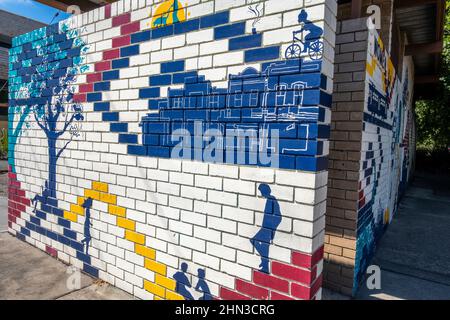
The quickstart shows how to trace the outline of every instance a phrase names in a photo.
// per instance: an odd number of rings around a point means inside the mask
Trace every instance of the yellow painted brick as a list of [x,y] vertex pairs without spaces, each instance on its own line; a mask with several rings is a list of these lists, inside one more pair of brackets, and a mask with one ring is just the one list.
[[81,206],[82,206],[85,201],[85,198],[83,197],[78,197],[77,202],[78,205]]
[[154,300],[157,301],[163,301],[164,299],[160,297],[156,296],[154,296]]
[[145,236],[129,230],[126,230],[125,233],[125,238],[130,241],[140,244],[144,244],[145,242]]
[[155,283],[168,289],[173,291],[175,290],[176,282],[172,279],[170,279],[166,277],[159,274],[155,274]]
[[131,230],[135,231],[135,222],[131,220],[119,217],[118,219],[117,217],[117,225],[120,227]]
[[165,265],[150,259],[145,259],[145,268],[146,268],[154,272],[165,276],[167,272],[167,268]]
[[108,193],[108,184],[99,182],[93,182],[92,185],[92,187],[94,190],[106,193]]
[[84,215],[84,209],[80,206],[73,204],[71,204],[70,207],[70,211],[73,213],[81,215]]
[[141,245],[135,244],[135,253],[148,258],[154,260],[156,255],[156,251],[155,250]]
[[152,283],[147,280],[144,279],[144,289],[149,292],[155,295],[155,296],[164,297],[165,295],[165,289],[162,287]]
[[168,300],[185,300],[184,297],[174,292],[167,290],[166,289],[166,294],[165,298]]
[[126,209],[124,208],[113,205],[109,205],[108,208],[109,213],[117,216],[124,217],[125,217],[126,213]]
[[76,222],[77,222],[78,218],[76,214],[72,213],[73,212],[64,211],[64,218],[71,221]]
[[98,191],[90,190],[85,190],[84,193],[84,195],[86,198],[89,197],[95,200],[99,201],[100,199],[100,193]]
[[110,204],[114,204],[114,206],[117,202],[117,197],[118,196],[109,194],[101,193],[100,194],[100,201],[103,202]]

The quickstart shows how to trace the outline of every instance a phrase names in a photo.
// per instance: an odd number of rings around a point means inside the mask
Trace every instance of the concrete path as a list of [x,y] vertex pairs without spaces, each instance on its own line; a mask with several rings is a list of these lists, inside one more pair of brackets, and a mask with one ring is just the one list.
[[8,212],[7,203],[7,198],[2,196],[0,196],[0,232],[2,232],[7,231],[8,227],[7,219],[7,210]]
[[382,270],[381,277],[382,290],[370,291],[364,286],[358,292],[357,299],[450,299],[450,179],[442,176],[433,176],[422,174],[417,174],[412,185],[410,186],[401,202],[398,212],[383,238],[381,240],[372,264],[380,266]]
[[14,299],[25,300],[33,299],[44,300],[62,299],[67,300],[128,300],[134,298],[123,291],[102,282],[96,281],[85,274],[81,274],[81,290],[69,289],[67,283],[70,276],[67,272],[68,266],[26,243],[19,240],[7,233],[0,233],[0,300],[10,300]]

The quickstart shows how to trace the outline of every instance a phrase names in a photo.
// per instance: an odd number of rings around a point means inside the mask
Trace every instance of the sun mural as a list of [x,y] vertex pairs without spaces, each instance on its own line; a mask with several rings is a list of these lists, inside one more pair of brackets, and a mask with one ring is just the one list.
[[181,2],[177,0],[168,0],[159,5],[156,10],[153,16],[152,22],[151,24],[152,28],[157,28],[167,26],[179,22],[186,21],[186,13],[183,6]]

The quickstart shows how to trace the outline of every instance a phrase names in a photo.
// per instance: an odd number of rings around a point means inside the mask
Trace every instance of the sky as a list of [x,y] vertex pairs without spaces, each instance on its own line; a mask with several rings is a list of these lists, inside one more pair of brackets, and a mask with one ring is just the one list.
[[[44,5],[33,0],[0,0],[0,9],[6,11],[19,15],[48,24],[53,20],[53,24],[70,16],[66,13],[45,5]],[[60,12],[59,16],[53,19],[53,18],[57,12]]]

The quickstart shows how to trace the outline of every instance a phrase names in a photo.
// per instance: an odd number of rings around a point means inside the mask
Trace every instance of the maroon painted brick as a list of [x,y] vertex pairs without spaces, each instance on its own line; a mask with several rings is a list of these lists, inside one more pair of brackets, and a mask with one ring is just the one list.
[[225,300],[252,300],[248,297],[230,290],[225,288],[221,288],[220,291],[220,297]]
[[127,35],[135,32],[140,31],[140,22],[138,21],[131,23],[121,26],[121,35]]
[[79,85],[79,93],[85,93],[92,92],[93,90],[93,84],[91,83],[92,84],[87,84]]
[[322,274],[314,283],[311,287],[304,286],[294,283],[291,284],[291,292],[292,296],[296,297],[301,299],[308,300],[312,299],[320,288],[322,284],[323,276],[322,278]]
[[257,284],[262,286],[265,287],[279,291],[288,293],[289,291],[289,282],[286,280],[275,277],[258,271],[254,271],[253,276],[253,281]]
[[269,296],[269,290],[255,285],[251,283],[243,281],[244,280],[237,279],[236,282],[236,290],[244,294],[252,297],[259,300],[267,300]]
[[319,262],[323,259],[324,248],[323,246],[317,250],[311,255],[299,252],[293,252],[292,255],[292,264],[304,268],[311,269]]
[[111,66],[111,62],[109,61],[103,61],[95,64],[95,71],[97,72],[110,70]]
[[114,27],[129,23],[131,19],[131,15],[130,13],[126,13],[119,16],[113,17],[112,22],[112,26]]
[[55,257],[57,257],[57,250],[49,246],[46,246],[46,252],[52,256]]
[[91,74],[88,74],[87,77],[87,82],[89,83],[102,81],[102,74],[100,73],[95,73]]
[[271,292],[271,300],[296,300],[291,297],[277,293],[278,292]]
[[103,52],[103,58],[104,60],[108,60],[115,59],[120,57],[120,50],[118,49],[112,49],[114,50],[110,50]]
[[284,278],[309,285],[315,277],[315,270],[310,271],[302,269],[275,261],[272,264],[272,274]]
[[105,18],[107,19],[111,17],[111,4],[109,4],[105,6]]
[[86,102],[86,94],[75,94],[73,98],[74,102]]
[[130,35],[126,35],[121,37],[115,38],[112,40],[112,44],[113,48],[122,47],[130,44],[131,43],[131,39]]

